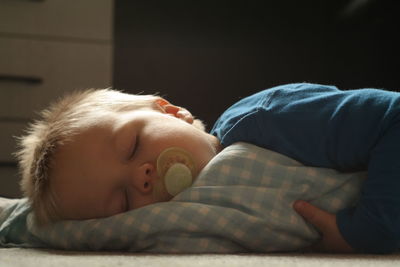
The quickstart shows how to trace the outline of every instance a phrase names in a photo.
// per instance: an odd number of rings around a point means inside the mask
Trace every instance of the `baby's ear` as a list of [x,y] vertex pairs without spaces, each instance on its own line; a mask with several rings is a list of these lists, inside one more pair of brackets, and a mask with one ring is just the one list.
[[177,118],[181,119],[190,124],[192,124],[194,119],[192,115],[189,111],[184,108],[177,106],[174,105],[170,103],[166,100],[162,98],[156,100],[156,104],[157,104],[161,112],[168,114]]

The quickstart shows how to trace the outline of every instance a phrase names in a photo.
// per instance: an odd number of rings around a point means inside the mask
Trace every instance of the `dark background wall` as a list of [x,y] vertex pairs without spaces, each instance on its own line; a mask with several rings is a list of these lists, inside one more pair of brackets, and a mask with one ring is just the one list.
[[115,42],[114,87],[133,93],[141,92],[149,94],[158,92],[173,103],[187,107],[192,113],[205,121],[210,128],[222,111],[240,98],[262,89],[280,84],[294,82],[310,82],[336,85],[343,89],[372,87],[400,90],[399,54],[399,0],[270,0],[259,1],[211,0],[191,1],[117,0],[115,8]]

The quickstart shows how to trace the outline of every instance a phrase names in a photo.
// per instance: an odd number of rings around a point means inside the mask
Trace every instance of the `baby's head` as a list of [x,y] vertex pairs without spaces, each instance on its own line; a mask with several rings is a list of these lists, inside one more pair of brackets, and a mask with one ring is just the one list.
[[39,224],[44,224],[62,219],[84,219],[106,217],[150,204],[171,199],[170,194],[155,195],[153,189],[159,179],[156,168],[156,161],[161,152],[170,147],[180,147],[191,154],[196,166],[197,173],[219,152],[219,143],[217,138],[205,132],[202,123],[194,118],[186,109],[173,105],[161,97],[149,95],[131,95],[108,89],[80,91],[65,97],[52,105],[42,113],[42,117],[30,126],[26,135],[20,139],[20,149],[17,153],[22,174],[21,186],[24,193],[29,199]]

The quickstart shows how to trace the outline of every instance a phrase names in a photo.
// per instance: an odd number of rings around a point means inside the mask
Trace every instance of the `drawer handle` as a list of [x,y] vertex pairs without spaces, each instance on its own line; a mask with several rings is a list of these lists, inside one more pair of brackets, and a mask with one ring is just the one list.
[[43,79],[41,77],[27,76],[8,75],[4,75],[0,74],[0,82],[13,82],[22,83],[35,84],[39,84],[43,83]]

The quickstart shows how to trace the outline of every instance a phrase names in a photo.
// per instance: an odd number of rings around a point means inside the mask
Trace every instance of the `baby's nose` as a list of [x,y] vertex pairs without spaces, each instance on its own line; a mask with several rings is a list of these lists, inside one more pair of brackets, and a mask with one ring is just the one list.
[[151,191],[153,187],[154,182],[156,179],[156,169],[154,165],[150,163],[145,163],[140,166],[139,167],[133,178],[133,182],[136,188],[145,193]]

